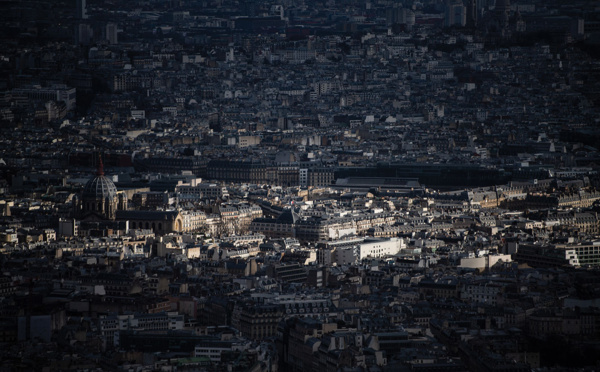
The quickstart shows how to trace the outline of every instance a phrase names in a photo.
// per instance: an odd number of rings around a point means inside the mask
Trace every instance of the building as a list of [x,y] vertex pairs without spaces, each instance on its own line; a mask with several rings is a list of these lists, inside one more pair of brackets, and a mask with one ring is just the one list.
[[585,266],[600,267],[600,241],[592,241],[588,242],[583,242],[575,244],[557,244],[555,247],[556,250],[565,252],[565,256],[570,258],[574,254],[573,259],[577,261],[580,266]]
[[104,316],[99,319],[99,328],[100,332],[105,338],[108,343],[117,346],[119,345],[119,332],[128,330],[145,331],[143,330],[162,331],[169,331],[182,330],[184,323],[184,316],[180,315],[175,312],[163,312],[154,314],[140,314],[114,315]]
[[462,258],[460,264],[460,268],[465,268],[476,269],[481,271],[486,270],[490,268],[499,262],[511,262],[512,260],[511,255],[498,254],[496,255],[487,255],[483,257],[472,257]]
[[133,195],[132,201],[136,207],[150,207],[154,208],[159,207],[166,207],[174,203],[174,198],[169,196],[168,192],[164,191],[149,191],[145,192],[138,192]]
[[308,276],[307,269],[299,263],[293,263],[283,264],[277,263],[267,267],[267,275],[270,277],[275,278],[283,282],[306,283]]
[[244,337],[261,340],[267,337],[275,336],[277,332],[277,327],[283,316],[283,312],[281,307],[276,305],[264,305],[247,304],[239,306],[237,304],[234,310],[234,318],[239,318],[239,322],[238,326],[239,330]]
[[87,182],[79,196],[74,201],[75,215],[84,220],[115,220],[117,211],[127,209],[127,197],[122,193],[118,193],[115,185],[112,180],[104,175],[104,170],[102,160],[100,157],[97,171],[95,176]]
[[519,244],[516,253],[512,255],[514,260],[520,263],[526,263],[533,267],[551,267],[574,266],[581,266],[576,251],[573,247],[562,246],[561,248],[555,246],[549,245],[523,244]]
[[[167,174],[180,174],[184,171],[190,171],[195,175],[200,175],[204,173],[206,168],[206,161],[192,157],[178,157],[174,158],[166,157],[159,157],[141,158],[135,157],[134,162],[135,170]],[[115,82],[118,86],[116,90],[127,90],[143,88],[149,88],[152,79],[148,78],[148,81],[130,81],[133,77],[127,76],[127,81],[122,84],[117,84],[117,76],[115,76]],[[185,137],[184,141],[192,142],[195,138]],[[136,76],[136,79],[142,79],[145,77]]]
[[213,200],[218,199],[224,200],[230,196],[226,187],[213,183],[203,183],[201,178],[191,179],[188,183],[179,182],[175,189],[178,203],[191,202],[196,202],[205,199]]
[[182,228],[182,232],[200,232],[207,229],[206,218],[207,217],[205,213],[201,211],[182,211],[181,213],[183,224]]
[[331,185],[334,181],[334,172],[333,168],[319,167],[315,167],[306,169],[306,186],[327,186]]
[[295,237],[295,224],[299,221],[300,217],[293,209],[287,209],[277,218],[266,218],[268,217],[255,218],[250,225],[249,230],[253,232],[258,232],[263,234],[268,237],[274,238],[289,237]]
[[403,239],[397,238],[391,238],[387,239],[383,238],[378,239],[370,238],[359,244],[359,249],[358,251],[359,255],[358,259],[361,260],[368,257],[375,258],[395,255],[399,253],[401,249],[406,248],[405,244]]
[[467,20],[467,8],[463,5],[461,1],[454,1],[448,3],[445,8],[445,26],[448,27],[456,26],[460,26],[465,27]]
[[144,211],[118,210],[116,214],[116,219],[120,221],[128,221],[130,229],[142,229],[151,230],[156,234],[162,235],[177,232],[183,232],[183,218],[179,211]]
[[65,104],[68,111],[74,110],[76,106],[76,88],[70,88],[63,84],[56,84],[48,87],[43,87],[39,85],[35,85],[27,87],[13,89],[12,92],[15,95],[21,95],[33,100],[38,100],[46,102],[51,101],[63,102]]
[[88,18],[86,6],[86,0],[76,0],[76,17],[79,19],[86,19]]
[[295,225],[296,229],[296,238],[303,242],[314,242],[342,238],[345,236],[351,236],[356,234],[356,223],[353,217],[334,217],[326,215],[320,217],[312,216],[304,219],[298,220]]
[[470,303],[480,303],[495,306],[498,304],[499,297],[504,293],[505,287],[501,284],[490,281],[483,282],[465,283],[460,293],[461,295],[461,299],[468,301]]
[[118,29],[116,24],[112,23],[108,23],[106,26],[105,31],[105,35],[106,39],[109,43],[113,45],[118,43]]

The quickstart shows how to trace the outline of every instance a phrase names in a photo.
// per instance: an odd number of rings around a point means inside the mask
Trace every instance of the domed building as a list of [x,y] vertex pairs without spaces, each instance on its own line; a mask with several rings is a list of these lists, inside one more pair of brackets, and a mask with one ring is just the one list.
[[127,209],[127,197],[122,193],[118,192],[115,185],[112,180],[104,175],[104,172],[102,160],[100,158],[96,176],[89,180],[84,187],[80,195],[75,202],[75,214],[80,218],[86,220],[115,220],[117,210],[122,210]]

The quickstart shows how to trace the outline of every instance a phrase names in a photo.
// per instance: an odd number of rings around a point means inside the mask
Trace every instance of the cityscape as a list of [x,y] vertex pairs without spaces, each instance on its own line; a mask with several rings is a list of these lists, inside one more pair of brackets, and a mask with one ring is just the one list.
[[257,372],[459,372],[600,371],[600,2],[590,0],[2,0],[0,11],[0,371]]

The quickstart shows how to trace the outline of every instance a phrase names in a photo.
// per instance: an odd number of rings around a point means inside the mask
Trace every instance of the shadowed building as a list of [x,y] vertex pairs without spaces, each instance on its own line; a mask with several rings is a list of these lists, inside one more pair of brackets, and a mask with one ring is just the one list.
[[81,193],[74,201],[75,215],[83,220],[99,221],[102,220],[115,220],[117,210],[122,210],[127,209],[127,198],[125,194],[118,192],[115,185],[112,180],[104,175],[104,170],[102,160],[100,157],[96,175],[86,183]]
[[116,214],[116,220],[129,221],[129,228],[134,229],[150,229],[156,234],[168,234],[174,232],[181,232],[183,225],[183,218],[178,211],[133,211],[119,210]]

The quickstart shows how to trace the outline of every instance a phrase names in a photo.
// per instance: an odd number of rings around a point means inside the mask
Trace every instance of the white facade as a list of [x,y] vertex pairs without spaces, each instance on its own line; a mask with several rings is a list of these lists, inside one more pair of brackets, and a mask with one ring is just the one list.
[[194,357],[206,357],[210,358],[211,362],[220,362],[222,353],[230,351],[242,351],[247,349],[249,345],[239,341],[230,344],[226,342],[215,342],[213,345],[209,344],[197,345],[194,350]]
[[386,256],[395,255],[399,253],[401,249],[406,248],[404,240],[397,238],[391,238],[389,239],[377,239],[367,240],[359,245],[359,259],[361,260],[367,257],[382,257]]
[[194,354],[195,357],[205,357],[209,358],[213,362],[221,362],[221,354],[232,349],[228,347],[210,346],[203,346],[199,345],[195,347]]
[[199,231],[206,226],[206,214],[201,211],[181,211],[182,221],[182,232],[195,232]]
[[261,141],[261,137],[257,136],[239,136],[238,139],[238,147],[242,148],[259,145]]

